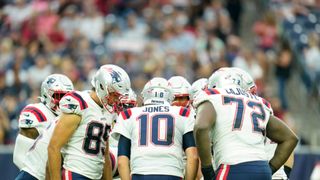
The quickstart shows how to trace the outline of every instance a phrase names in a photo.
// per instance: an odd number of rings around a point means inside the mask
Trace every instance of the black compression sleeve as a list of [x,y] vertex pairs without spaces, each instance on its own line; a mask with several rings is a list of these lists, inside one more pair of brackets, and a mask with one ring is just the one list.
[[118,144],[118,156],[119,156],[123,155],[128,157],[130,160],[131,144],[131,140],[122,135],[121,134]]

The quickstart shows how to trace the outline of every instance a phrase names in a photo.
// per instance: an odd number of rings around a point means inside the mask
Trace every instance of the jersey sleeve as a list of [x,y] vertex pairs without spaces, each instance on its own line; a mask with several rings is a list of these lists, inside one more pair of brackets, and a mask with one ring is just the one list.
[[131,129],[130,126],[130,120],[132,113],[131,114],[131,109],[127,109],[129,110],[122,111],[119,115],[117,119],[113,129],[112,132],[113,139],[114,138],[118,140],[120,136],[120,135],[124,136],[129,139],[131,139],[130,133]]
[[182,107],[179,112],[179,115],[182,116],[184,124],[184,130],[183,134],[185,134],[189,132],[193,131],[194,127],[195,117],[195,112],[192,110],[194,109]]
[[62,112],[68,114],[73,114],[82,115],[83,111],[84,110],[88,107],[87,103],[84,100],[82,96],[78,93],[74,91],[74,92],[67,93],[60,101],[59,103],[59,107],[61,111]]
[[262,97],[263,106],[264,104],[264,109],[268,111],[267,112],[271,113],[269,114],[272,115],[273,115],[273,110],[270,103],[266,100],[263,98]]
[[193,102],[192,104],[194,108],[196,108],[202,103],[206,101],[208,101],[210,96],[204,91],[198,91],[194,96]]
[[19,118],[19,128],[35,128],[39,126],[41,122],[46,122],[47,120],[46,116],[44,114],[39,108],[34,105],[27,105],[21,112]]

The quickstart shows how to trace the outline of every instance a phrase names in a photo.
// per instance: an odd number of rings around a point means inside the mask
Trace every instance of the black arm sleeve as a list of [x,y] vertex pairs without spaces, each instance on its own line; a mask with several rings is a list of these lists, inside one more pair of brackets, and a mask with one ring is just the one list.
[[212,166],[213,165],[206,167],[201,167],[201,170],[204,180],[213,180],[215,176],[215,173]]
[[183,135],[183,149],[185,150],[190,147],[195,147],[195,142],[193,134],[193,131],[189,132]]
[[118,146],[118,156],[122,156],[120,155],[127,156],[130,160],[131,144],[131,140],[127,138],[126,137],[121,135],[119,139]]

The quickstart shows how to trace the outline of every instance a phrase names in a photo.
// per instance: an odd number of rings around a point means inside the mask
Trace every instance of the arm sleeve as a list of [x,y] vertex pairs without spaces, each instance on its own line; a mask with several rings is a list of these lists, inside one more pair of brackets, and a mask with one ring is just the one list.
[[183,149],[185,150],[190,147],[195,147],[195,142],[193,134],[193,131],[189,132],[183,135]]
[[118,146],[118,156],[127,156],[130,160],[131,144],[131,140],[121,135],[120,136]]

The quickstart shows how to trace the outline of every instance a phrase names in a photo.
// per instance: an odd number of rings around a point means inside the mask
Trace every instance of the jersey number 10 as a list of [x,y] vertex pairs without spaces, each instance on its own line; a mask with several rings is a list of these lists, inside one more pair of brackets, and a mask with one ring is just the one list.
[[[168,114],[158,114],[151,117],[149,117],[149,114],[142,114],[136,119],[140,121],[139,122],[140,133],[139,138],[139,145],[142,146],[147,146],[148,142],[146,141],[151,138],[151,142],[155,145],[165,146],[169,146],[173,143],[174,129],[174,118],[172,115]],[[161,128],[160,123],[160,121],[164,121],[165,129],[165,134],[164,132],[165,137],[163,138],[159,137],[162,131],[163,133],[164,129],[159,129]],[[151,129],[148,131],[149,127]]]

